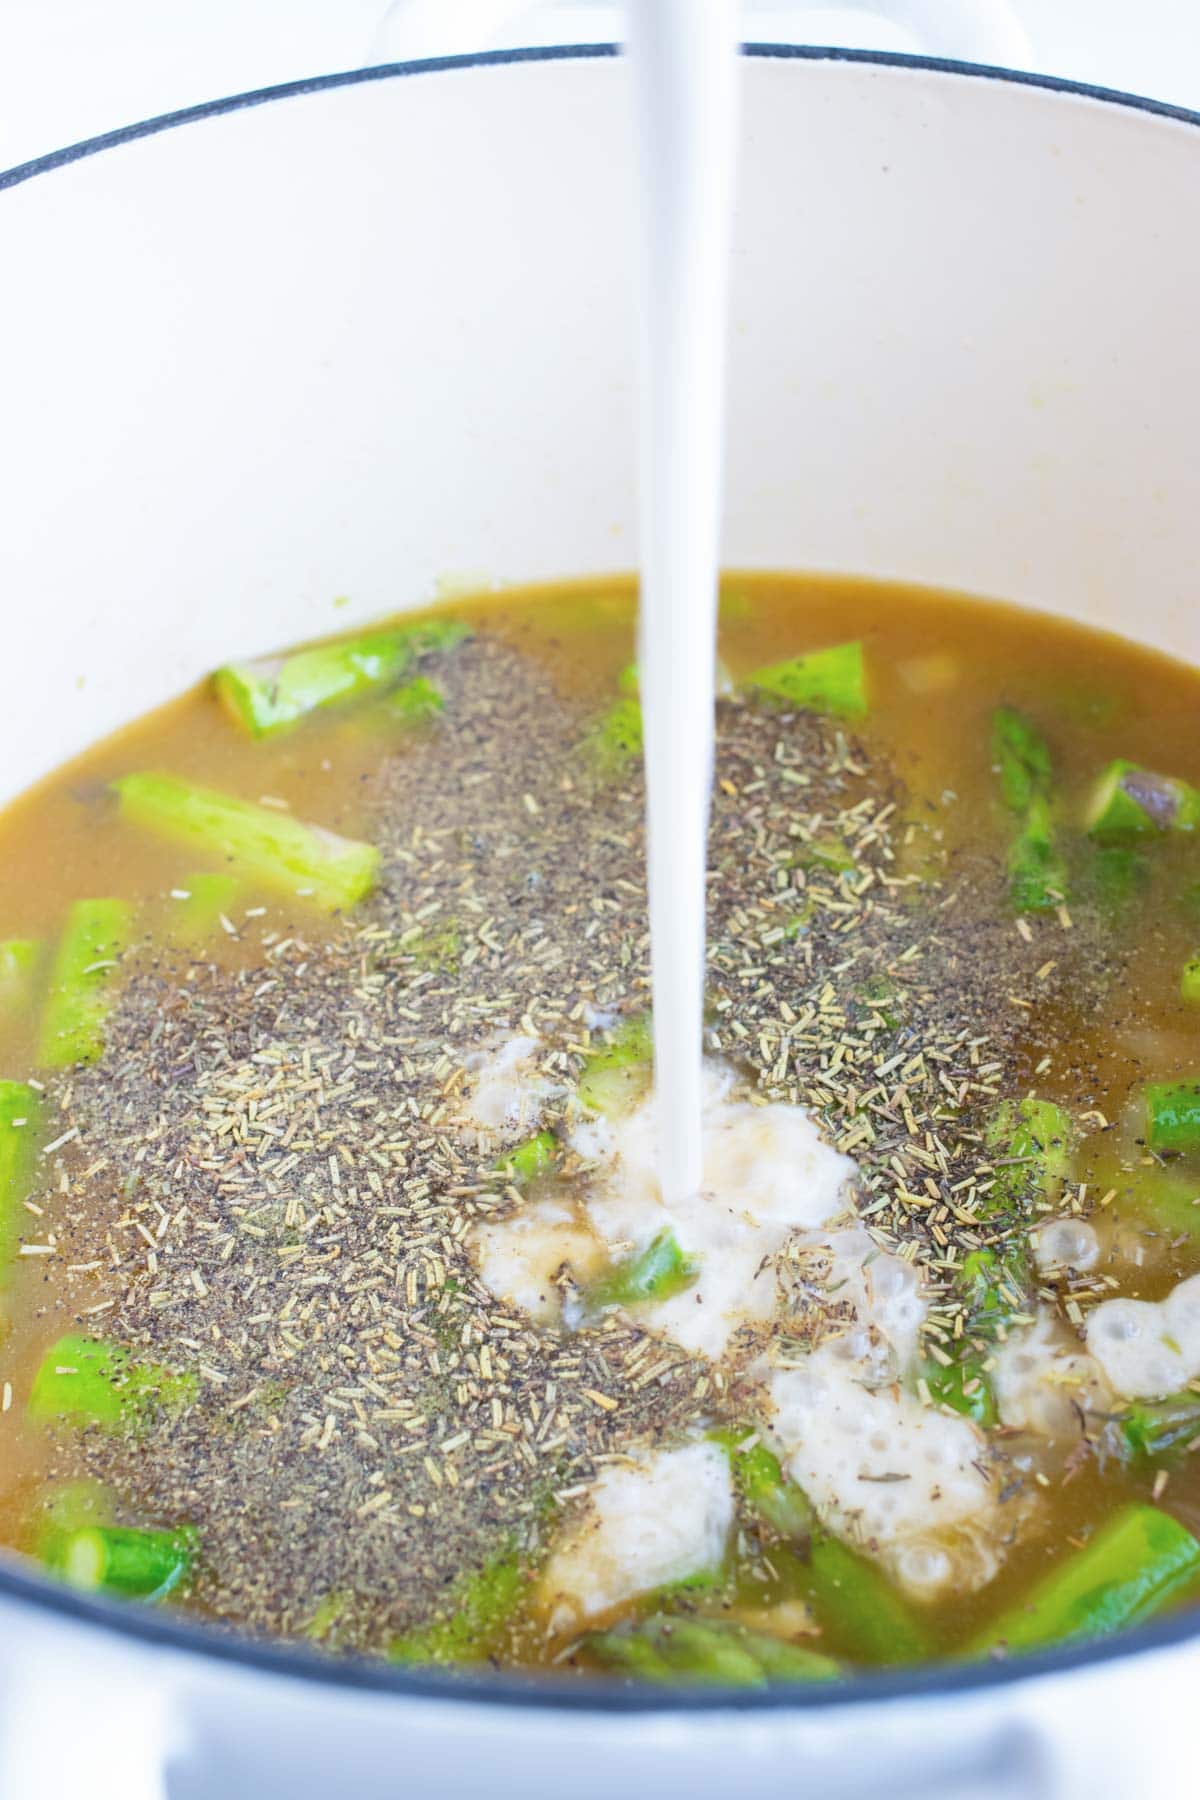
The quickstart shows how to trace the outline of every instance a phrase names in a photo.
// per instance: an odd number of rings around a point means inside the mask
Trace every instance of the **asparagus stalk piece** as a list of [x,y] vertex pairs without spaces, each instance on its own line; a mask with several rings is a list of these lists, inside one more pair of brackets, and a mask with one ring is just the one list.
[[421,624],[375,632],[278,656],[225,666],[213,675],[215,693],[233,720],[253,737],[264,738],[283,731],[314,711],[390,688],[426,653],[452,648],[467,635],[466,626],[455,620],[430,620]]
[[1150,1226],[1172,1237],[1183,1235],[1200,1240],[1200,1177],[1189,1177],[1185,1168],[1167,1167],[1153,1159],[1138,1162],[1130,1168],[1110,1151],[1089,1159],[1085,1171],[1093,1191],[1101,1195],[1115,1189],[1121,1213],[1127,1211]]
[[0,941],[0,1014],[11,1016],[28,1011],[32,1007],[34,988],[43,953],[43,945],[39,940],[14,938]]
[[549,1172],[553,1168],[558,1156],[558,1139],[549,1130],[539,1132],[496,1159],[495,1167],[505,1172],[514,1185],[523,1187]]
[[427,677],[419,676],[398,687],[388,699],[386,705],[388,713],[406,729],[425,725],[441,715],[445,706],[444,695]]
[[1189,959],[1184,965],[1181,976],[1180,989],[1181,998],[1185,1004],[1193,1005],[1200,1004],[1200,952]]
[[159,1407],[173,1412],[189,1404],[198,1393],[198,1379],[191,1371],[175,1372],[158,1363],[137,1361],[125,1347],[70,1333],[48,1348],[34,1377],[28,1405],[29,1417],[42,1422],[64,1422],[114,1431],[143,1424]]
[[947,1366],[930,1363],[925,1372],[927,1386],[934,1402],[972,1419],[982,1428],[989,1429],[998,1423],[998,1409],[991,1380],[985,1366],[989,1353],[969,1347]]
[[969,1654],[985,1654],[996,1650],[1027,1651],[1110,1634],[1146,1620],[1182,1591],[1200,1570],[1200,1542],[1174,1518],[1150,1505],[1131,1505],[1109,1520],[1082,1550],[1071,1555],[1038,1583],[1022,1602],[993,1620],[969,1644]]
[[164,1598],[188,1576],[194,1563],[198,1540],[192,1527],[164,1530],[106,1526],[94,1526],[60,1533],[52,1540],[45,1566],[72,1586],[90,1592],[103,1592],[122,1597],[155,1600]]
[[971,1418],[986,1430],[998,1423],[998,1409],[989,1367],[993,1344],[1006,1333],[1015,1313],[1022,1309],[1028,1277],[1025,1246],[1020,1240],[1007,1247],[1002,1257],[990,1248],[973,1252],[964,1259],[959,1286],[967,1303],[967,1323],[963,1336],[955,1342],[952,1360],[946,1365],[931,1359],[924,1372],[932,1400]]
[[41,1100],[36,1091],[23,1082],[0,1079],[0,1288],[6,1284],[11,1275],[25,1218],[23,1204],[32,1185],[35,1159],[41,1124]]
[[1200,1393],[1186,1391],[1157,1402],[1140,1402],[1133,1404],[1120,1420],[1120,1431],[1127,1450],[1136,1457],[1154,1461],[1173,1460],[1200,1437]]
[[620,773],[641,754],[644,740],[643,724],[636,665],[628,665],[618,678],[619,696],[592,726],[584,741],[584,750],[594,768],[602,775],[613,776]]
[[799,1485],[788,1478],[770,1449],[741,1433],[723,1431],[714,1435],[728,1451],[735,1484],[747,1509],[783,1539],[807,1541],[807,1560],[797,1565],[797,1581],[823,1629],[839,1649],[852,1659],[875,1663],[912,1662],[928,1657],[931,1648],[928,1633],[893,1587],[870,1561],[820,1529],[814,1510]]
[[653,1300],[665,1300],[691,1286],[699,1275],[699,1268],[681,1249],[673,1233],[669,1230],[661,1232],[641,1251],[615,1266],[588,1291],[588,1300],[596,1307],[616,1305],[628,1306]]
[[70,909],[54,960],[40,1036],[39,1065],[51,1069],[99,1059],[104,1052],[106,1019],[112,1003],[115,977],[130,938],[132,910],[123,900],[109,898],[77,901]]
[[1030,1097],[1017,1102],[1003,1102],[995,1111],[985,1134],[996,1168],[995,1180],[982,1210],[991,1215],[1006,1211],[1027,1212],[1036,1200],[1055,1201],[1070,1174],[1075,1133],[1071,1119],[1064,1109],[1055,1103]]
[[1155,835],[1170,831],[1193,831],[1200,822],[1200,790],[1181,780],[1149,771],[1130,761],[1120,758],[1110,763],[1096,783],[1086,809],[1085,828],[1093,838],[1112,841]]
[[389,1649],[390,1660],[409,1665],[450,1665],[467,1664],[483,1660],[518,1607],[524,1590],[525,1580],[522,1562],[515,1548],[507,1546],[457,1582],[451,1597],[452,1610],[446,1617],[396,1638]]
[[1004,803],[1016,814],[1024,814],[1035,798],[1049,798],[1053,783],[1052,761],[1046,740],[1029,719],[1011,708],[999,707],[992,714],[992,739],[993,759],[999,772]]
[[849,719],[863,717],[868,710],[868,701],[863,643],[855,640],[812,652],[759,669],[747,678],[747,687],[789,706]]
[[775,1681],[830,1681],[842,1672],[833,1658],[765,1632],[755,1631],[731,1621],[659,1613],[637,1623],[594,1634],[583,1640],[585,1648],[604,1665],[620,1669],[636,1678],[655,1682],[760,1689]]
[[1086,876],[1099,911],[1111,919],[1124,913],[1144,886],[1150,874],[1150,862],[1140,849],[1129,844],[1093,842]]
[[194,850],[205,851],[230,863],[232,873],[310,902],[325,911],[348,909],[366,896],[375,885],[380,857],[377,849],[256,804],[162,774],[136,772],[112,784],[119,797],[121,813],[131,824]]
[[1052,819],[1053,772],[1049,749],[1042,735],[1029,719],[1009,708],[1000,707],[992,715],[992,756],[999,773],[1004,802],[1019,824],[1008,851],[1009,897],[1019,913],[1052,909],[1063,901],[1066,893],[1066,870],[1055,842]]
[[590,1055],[580,1078],[577,1090],[579,1100],[587,1109],[608,1117],[619,1117],[639,1100],[647,1082],[652,1051],[652,1035],[649,1015],[638,1015],[623,1022],[613,1033],[608,1044]]
[[1144,1089],[1146,1120],[1146,1143],[1152,1151],[1164,1154],[1184,1153],[1200,1149],[1200,1081],[1149,1082]]
[[812,839],[806,843],[795,859],[797,865],[807,870],[823,870],[838,875],[855,871],[857,867],[855,859],[842,837],[831,834],[826,834]]
[[171,896],[172,905],[167,924],[171,936],[177,943],[190,946],[199,944],[210,938],[220,927],[221,918],[228,916],[240,893],[240,883],[235,876],[215,871],[202,871],[191,874]]

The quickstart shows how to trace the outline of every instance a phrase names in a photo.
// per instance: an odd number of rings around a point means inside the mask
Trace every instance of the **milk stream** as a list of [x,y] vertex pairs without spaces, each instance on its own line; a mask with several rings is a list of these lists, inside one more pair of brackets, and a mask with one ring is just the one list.
[[738,82],[737,0],[630,0],[629,25],[640,191],[642,329],[639,668],[645,744],[654,1044],[661,1190],[667,1204],[698,1192],[701,1185],[701,1079],[707,841],[713,756],[716,619],[721,513],[725,342]]

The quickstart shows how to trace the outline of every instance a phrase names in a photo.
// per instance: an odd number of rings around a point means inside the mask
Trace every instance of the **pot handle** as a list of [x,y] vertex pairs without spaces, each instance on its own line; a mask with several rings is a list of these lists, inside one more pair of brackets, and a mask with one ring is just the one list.
[[[778,10],[797,13],[814,10],[867,14],[890,21],[911,34],[926,53],[958,60],[1016,68],[1031,67],[1032,51],[1028,36],[1011,0],[832,0],[790,0]],[[415,59],[481,50],[514,41],[513,30],[524,19],[530,20],[528,42],[539,42],[548,28],[542,14],[565,16],[593,10],[587,0],[574,0],[571,5],[537,6],[526,0],[458,0],[452,9],[442,0],[390,0],[374,32],[368,55],[374,63],[396,58]],[[598,37],[612,31],[609,15],[620,11],[608,4],[596,24]]]

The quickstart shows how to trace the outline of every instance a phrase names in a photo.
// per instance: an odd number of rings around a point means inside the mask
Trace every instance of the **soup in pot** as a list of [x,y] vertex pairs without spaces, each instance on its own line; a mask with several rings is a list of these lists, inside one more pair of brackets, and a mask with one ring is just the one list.
[[532,1667],[661,1683],[823,1681],[883,1665],[1008,1655],[1123,1629],[1200,1593],[1200,763],[1197,672],[1113,638],[991,603],[868,582],[763,574],[725,579],[709,874],[703,1192],[668,1208],[656,1182],[634,585],[627,579],[491,595],[219,672],[200,688],[106,741],[10,806],[0,821],[1,1535],[13,1551],[76,1587],[189,1610],[225,1628],[415,1665]]

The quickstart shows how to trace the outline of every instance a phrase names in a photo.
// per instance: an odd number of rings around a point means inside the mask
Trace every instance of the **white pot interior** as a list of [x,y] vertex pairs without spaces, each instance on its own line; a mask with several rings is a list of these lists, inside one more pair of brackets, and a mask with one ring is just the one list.
[[[222,659],[420,602],[446,577],[502,582],[627,567],[635,562],[630,166],[623,65],[597,57],[476,67],[326,88],[132,141],[37,177],[0,195],[5,432],[0,453],[0,583],[8,635],[0,670],[3,788],[9,792]],[[1196,655],[1199,361],[1193,349],[1200,243],[1189,224],[1200,187],[1200,140],[1193,126],[1139,110],[968,75],[850,62],[757,58],[745,65],[745,132],[733,315],[726,563],[861,571],[962,587],[1072,614]]]

